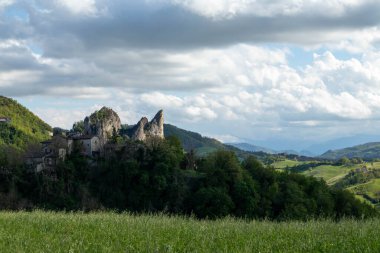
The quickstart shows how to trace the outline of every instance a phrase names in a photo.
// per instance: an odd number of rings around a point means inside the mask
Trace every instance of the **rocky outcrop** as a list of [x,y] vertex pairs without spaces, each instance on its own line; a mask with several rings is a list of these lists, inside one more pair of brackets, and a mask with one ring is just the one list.
[[143,117],[137,124],[132,127],[128,128],[123,135],[123,131],[119,131],[121,128],[121,122],[119,117],[116,112],[109,108],[103,106],[103,108],[95,112],[89,116],[84,119],[84,130],[81,134],[93,136],[98,136],[100,140],[103,145],[110,139],[115,132],[118,134],[120,133],[122,136],[129,137],[133,140],[145,141],[148,137],[155,137],[164,138],[164,117],[163,112],[161,109],[150,122],[146,117]]
[[163,110],[160,110],[155,116],[152,120],[148,126],[146,130],[146,135],[149,136],[156,136],[162,138],[164,138],[164,119]]
[[84,123],[84,135],[93,135],[98,136],[102,143],[106,143],[109,139],[116,131],[117,134],[121,127],[121,122],[119,117],[116,112],[109,108],[105,107],[95,112],[88,117],[85,118]]
[[155,137],[164,138],[164,117],[163,112],[161,109],[149,123],[147,118],[145,117],[144,117],[131,129],[130,136],[133,140],[137,140],[144,141],[148,138],[151,137]]
[[148,119],[145,117],[143,117],[136,125],[133,129],[132,132],[131,138],[134,140],[139,140],[144,141],[146,138],[145,130],[144,130],[146,126],[147,125],[149,124]]

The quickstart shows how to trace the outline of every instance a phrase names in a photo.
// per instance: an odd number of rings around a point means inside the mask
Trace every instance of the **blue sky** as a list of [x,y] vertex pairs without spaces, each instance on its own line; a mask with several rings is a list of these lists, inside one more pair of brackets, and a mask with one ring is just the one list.
[[133,124],[143,116],[151,117],[160,109],[164,109],[167,122],[228,142],[245,141],[281,149],[303,149],[309,146],[334,139],[362,135],[379,137],[380,103],[380,2],[375,0],[337,0],[327,1],[287,0],[283,1],[243,0],[134,0],[127,1],[117,0],[32,0],[0,0],[0,94],[15,98],[50,124],[67,128],[93,111],[105,105],[115,109],[124,123]]

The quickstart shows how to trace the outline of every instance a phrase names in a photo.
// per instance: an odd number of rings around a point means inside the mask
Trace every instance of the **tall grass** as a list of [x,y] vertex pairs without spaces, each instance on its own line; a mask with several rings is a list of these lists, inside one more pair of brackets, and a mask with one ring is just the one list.
[[200,221],[192,218],[170,217],[163,215],[139,215],[107,213],[60,213],[36,211],[31,213],[25,212],[0,212],[0,252],[380,252],[380,220],[376,219],[363,221],[345,220],[338,223],[330,221],[289,222],[280,223],[265,221],[247,221],[228,218],[215,221]]

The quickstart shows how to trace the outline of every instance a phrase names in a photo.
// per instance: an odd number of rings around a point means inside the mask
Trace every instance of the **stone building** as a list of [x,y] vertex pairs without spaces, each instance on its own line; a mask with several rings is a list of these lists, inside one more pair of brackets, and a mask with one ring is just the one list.
[[41,150],[31,153],[26,159],[26,163],[32,167],[36,172],[40,172],[44,170],[54,170],[59,163],[65,161],[66,157],[75,151],[76,146],[83,156],[90,157],[97,157],[100,155],[101,147],[99,139],[97,136],[84,136],[68,137],[61,135],[54,135],[51,139],[47,141],[41,142]]
[[80,136],[72,137],[72,140],[77,147],[79,147],[80,151],[83,156],[92,157],[99,157],[101,152],[102,148],[101,142],[98,136],[94,136],[86,135],[84,136]]
[[59,162],[64,161],[67,155],[71,153],[73,144],[73,140],[67,138],[63,136],[57,135],[52,137],[52,139],[47,141],[41,142],[41,150],[31,153],[26,159],[26,163],[32,167],[36,172],[40,172],[44,170],[51,170],[55,168]]

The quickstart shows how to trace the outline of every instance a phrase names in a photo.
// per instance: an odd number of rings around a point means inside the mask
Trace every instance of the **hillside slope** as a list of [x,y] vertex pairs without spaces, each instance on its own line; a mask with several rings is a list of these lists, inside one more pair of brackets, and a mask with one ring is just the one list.
[[215,139],[204,137],[198,133],[193,132],[179,128],[175,126],[168,124],[164,124],[164,133],[165,137],[176,136],[181,142],[183,146],[186,151],[196,150],[198,154],[203,155],[219,149],[226,149],[226,146],[222,143]]
[[342,149],[334,150],[330,150],[320,156],[321,158],[328,159],[339,159],[343,157],[354,158],[372,159],[376,158],[380,158],[380,142],[370,142],[372,143],[368,143],[351,147]]
[[276,151],[271,149],[247,143],[230,143],[227,145],[233,146],[242,150],[252,152],[264,152],[269,154],[273,154],[280,153]]
[[16,101],[12,99],[0,96],[0,118],[8,118],[12,120],[8,123],[0,123],[0,145],[8,145],[14,147],[18,149],[22,149],[26,147],[29,143],[38,142],[49,138],[49,133],[53,130],[50,126],[23,106]]
[[239,148],[229,144],[225,144],[213,138],[205,137],[198,133],[182,129],[175,126],[168,124],[164,124],[164,131],[165,137],[176,136],[181,142],[184,149],[188,152],[193,149],[198,155],[203,156],[220,149],[232,151],[236,154],[239,159],[244,159],[249,156],[253,155],[257,158],[263,162],[278,155],[275,154],[271,154],[261,151],[248,151],[240,149]]

